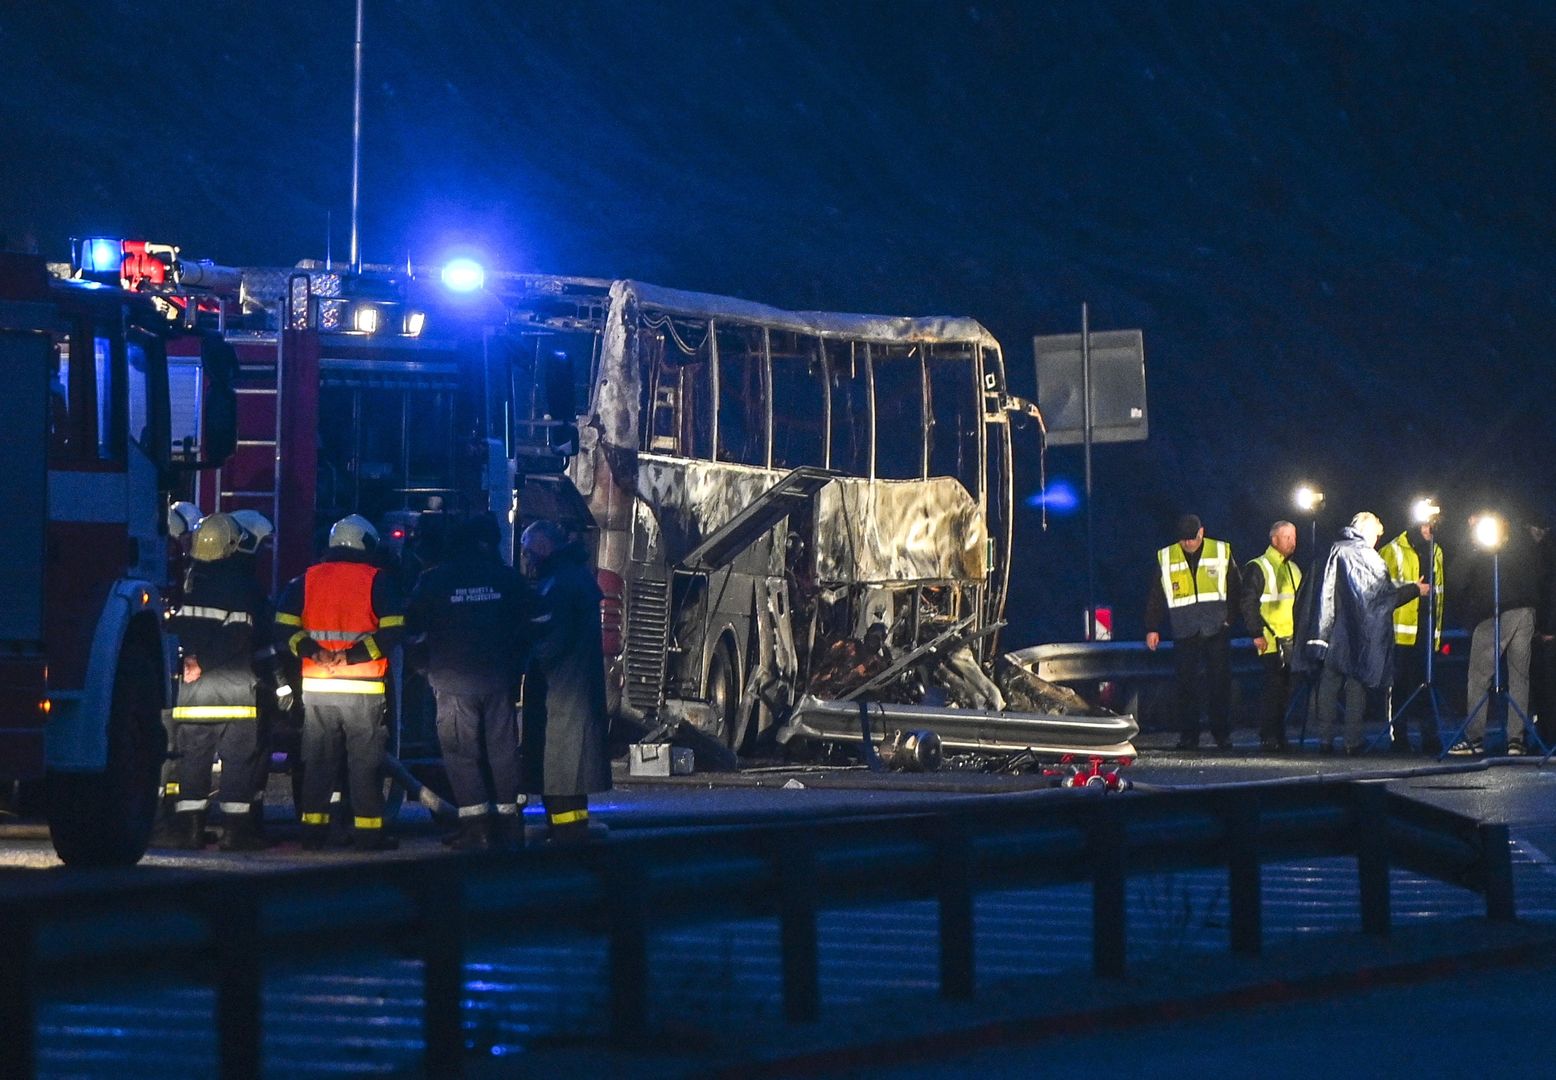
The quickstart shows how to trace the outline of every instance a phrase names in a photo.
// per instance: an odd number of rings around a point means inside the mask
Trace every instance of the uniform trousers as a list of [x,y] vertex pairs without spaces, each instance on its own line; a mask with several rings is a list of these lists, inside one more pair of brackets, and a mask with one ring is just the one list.
[[1286,744],[1285,717],[1290,691],[1291,676],[1290,671],[1279,652],[1259,656],[1262,675],[1259,708],[1260,723],[1259,732],[1261,742],[1274,742],[1282,745]]
[[174,721],[174,743],[178,756],[175,773],[179,794],[173,809],[178,812],[207,810],[212,778],[213,762],[219,755],[222,765],[218,796],[219,809],[230,817],[248,814],[254,803],[256,790],[262,788],[261,755],[257,719],[224,721]]
[[1228,633],[1225,629],[1210,636],[1197,635],[1172,640],[1176,682],[1176,709],[1180,735],[1187,739],[1197,739],[1200,731],[1200,717],[1202,700],[1212,735],[1219,740],[1229,737],[1230,675]]
[[374,830],[383,828],[384,795],[381,776],[385,746],[385,695],[303,690],[304,717],[300,750],[304,771],[300,807],[305,825],[324,825],[330,822],[330,803],[344,753],[355,829]]
[[521,803],[520,796],[518,727],[511,693],[506,690],[482,693],[457,693],[435,689],[437,731],[445,767],[461,817],[481,816],[495,809],[504,814],[513,813]]
[[1506,689],[1509,703],[1506,720],[1506,734],[1509,741],[1523,738],[1524,718],[1529,713],[1529,697],[1531,646],[1534,629],[1534,609],[1526,607],[1503,611],[1500,620],[1501,642],[1495,642],[1493,620],[1488,617],[1475,626],[1472,637],[1467,693],[1467,707],[1474,711],[1465,730],[1465,738],[1473,743],[1484,737],[1491,701],[1485,697],[1492,688],[1496,668],[1505,654],[1507,669]]

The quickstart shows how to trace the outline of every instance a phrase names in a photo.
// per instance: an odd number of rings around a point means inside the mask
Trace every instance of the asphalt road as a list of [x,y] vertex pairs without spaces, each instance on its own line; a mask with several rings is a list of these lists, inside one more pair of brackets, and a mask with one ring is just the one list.
[[[758,765],[738,773],[710,773],[664,779],[631,778],[618,769],[617,790],[592,801],[593,816],[614,830],[657,829],[690,824],[741,824],[779,820],[788,816],[853,815],[943,808],[960,800],[1018,796],[1052,787],[1055,779],[1029,773],[1013,776],[949,769],[933,774],[873,773],[859,766],[797,767]],[[1261,754],[1254,749],[1186,754],[1152,747],[1171,738],[1143,737],[1142,758],[1122,772],[1139,790],[1315,777],[1374,777],[1388,780],[1392,789],[1485,821],[1511,824],[1522,839],[1556,859],[1556,764],[1541,769],[1535,759],[1436,760],[1379,753],[1356,758]],[[298,845],[285,775],[272,776],[267,820],[278,845],[268,851],[238,855],[218,852],[213,847],[199,853],[154,849],[141,865],[227,873],[256,872],[368,857],[414,858],[440,852],[439,829],[424,808],[408,801],[395,825],[402,849],[391,856],[364,856],[337,846],[321,854],[303,853]],[[65,874],[37,823],[0,826],[0,888],[15,871],[53,868]],[[544,826],[538,807],[531,807],[525,815],[531,835]]]

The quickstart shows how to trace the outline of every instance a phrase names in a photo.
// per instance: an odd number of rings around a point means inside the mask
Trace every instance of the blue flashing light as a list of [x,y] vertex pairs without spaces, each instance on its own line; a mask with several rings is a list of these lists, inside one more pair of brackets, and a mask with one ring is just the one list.
[[441,273],[441,280],[446,287],[455,292],[472,292],[484,288],[485,272],[481,265],[470,258],[456,258],[445,265]]
[[1063,479],[1055,479],[1048,484],[1045,491],[1036,493],[1026,498],[1026,504],[1036,509],[1046,508],[1051,513],[1062,516],[1072,513],[1080,507],[1081,498],[1071,483]]
[[90,272],[117,272],[120,268],[122,256],[122,243],[118,240],[103,238],[93,238],[86,243],[86,264],[83,268]]

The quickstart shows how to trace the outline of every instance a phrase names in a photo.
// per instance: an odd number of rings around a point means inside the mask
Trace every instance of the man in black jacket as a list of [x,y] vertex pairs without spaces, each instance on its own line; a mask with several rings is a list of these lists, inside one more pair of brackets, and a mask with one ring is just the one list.
[[517,725],[513,708],[531,607],[527,582],[498,558],[499,533],[495,520],[485,514],[456,531],[445,560],[422,575],[409,602],[407,625],[410,636],[423,635],[426,652],[425,670],[436,700],[437,730],[444,763],[458,807],[459,829],[444,841],[458,850],[504,846],[513,839],[522,839],[519,816],[526,799],[520,787]]
[[238,555],[241,531],[229,514],[217,513],[203,518],[193,531],[191,546],[192,564],[183,598],[170,623],[182,649],[181,687],[172,715],[177,753],[175,814],[175,846],[193,850],[203,846],[214,758],[219,755],[223,764],[217,802],[227,824],[221,845],[224,850],[251,850],[264,846],[255,827],[255,791],[263,791],[263,750],[259,741],[254,668],[256,622],[260,619],[265,600],[246,560]]
[[521,540],[525,564],[536,580],[537,614],[530,620],[535,633],[525,679],[523,709],[522,766],[525,791],[542,796],[552,840],[561,844],[587,839],[589,822],[588,795],[611,789],[600,611],[601,596],[584,547],[553,522],[539,521],[526,528]]
[[1230,690],[1229,625],[1241,606],[1241,577],[1229,543],[1207,537],[1198,516],[1189,513],[1177,519],[1176,542],[1158,551],[1147,599],[1145,618],[1147,648],[1154,652],[1159,646],[1164,628],[1171,633],[1175,665],[1175,709],[1180,735],[1176,749],[1193,750],[1199,745],[1201,699],[1218,749],[1229,750],[1232,746],[1229,715]]
[[[1448,749],[1456,757],[1482,754],[1485,729],[1492,703],[1487,696],[1492,686],[1495,666],[1506,659],[1508,703],[1506,722],[1508,755],[1527,753],[1523,727],[1529,714],[1530,659],[1541,580],[1540,550],[1525,527],[1513,527],[1496,556],[1481,550],[1464,559],[1463,586],[1456,589],[1455,601],[1466,625],[1473,627],[1466,702],[1472,712],[1461,740]],[[1495,641],[1493,618],[1497,606],[1493,593],[1500,593],[1500,641]],[[1498,573],[1497,589],[1493,585],[1493,572]]]

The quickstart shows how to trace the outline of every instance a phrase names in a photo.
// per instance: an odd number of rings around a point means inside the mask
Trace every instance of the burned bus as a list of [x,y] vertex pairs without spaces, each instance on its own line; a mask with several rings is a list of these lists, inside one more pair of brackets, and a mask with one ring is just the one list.
[[619,724],[649,733],[688,724],[740,751],[772,738],[863,741],[905,728],[933,729],[950,748],[1047,751],[1103,757],[1132,756],[1133,718],[1104,716],[1000,657],[998,647],[1013,555],[1013,415],[1022,405],[1008,393],[1000,343],[968,318],[904,318],[785,311],[750,302],[635,283],[524,276],[496,281],[506,311],[511,380],[504,390],[519,525],[532,518],[558,518],[591,539],[602,593],[610,709]]

